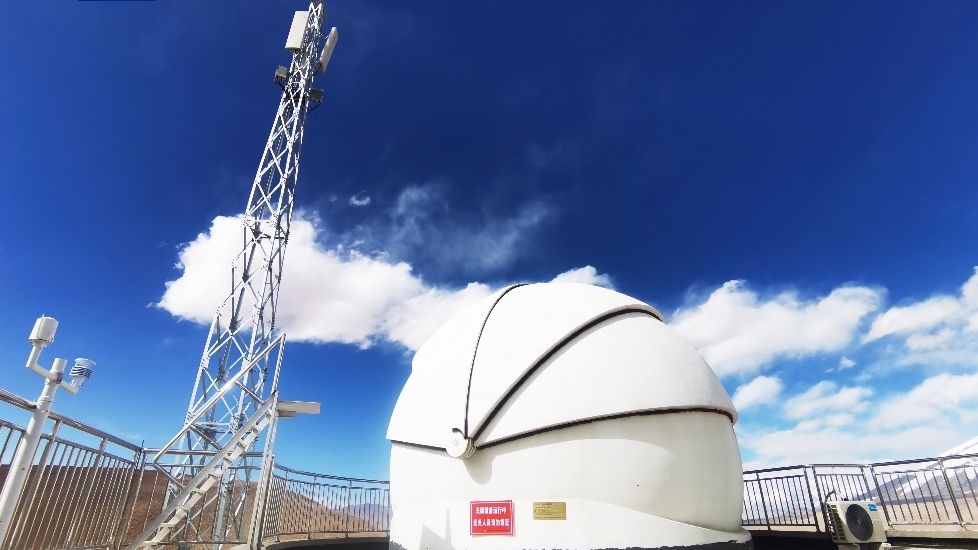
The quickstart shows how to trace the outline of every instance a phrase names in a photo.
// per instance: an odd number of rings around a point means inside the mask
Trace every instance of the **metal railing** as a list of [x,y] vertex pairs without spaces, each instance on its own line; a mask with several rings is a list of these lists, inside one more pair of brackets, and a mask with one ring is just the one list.
[[[0,547],[22,550],[89,549],[119,550],[128,546],[160,514],[173,494],[168,473],[182,479],[192,477],[200,464],[206,463],[207,452],[167,450],[158,461],[164,468],[150,466],[150,459],[159,452],[126,441],[52,411],[32,467],[7,540],[0,542]],[[286,540],[387,533],[390,525],[389,482],[348,478],[299,471],[275,464],[265,498],[258,497],[262,453],[245,453],[245,465],[231,469],[219,486],[211,489],[161,546],[172,548],[212,548],[212,544],[238,545],[247,541],[251,518],[262,517],[263,539]],[[0,481],[1,485],[25,429],[10,420],[0,420]],[[0,418],[28,417],[34,403],[0,389]],[[230,492],[235,498],[223,500],[243,506],[243,511],[220,506],[219,491]],[[255,505],[264,506],[256,515]]]
[[385,533],[389,530],[390,516],[389,481],[382,481],[341,477],[298,471],[276,464],[266,503],[266,511],[263,534],[266,539],[272,537],[277,541],[298,538],[312,539],[317,535],[363,533]]
[[[209,547],[224,544],[243,544],[247,539],[250,519],[256,502],[256,488],[261,466],[262,452],[244,453],[245,465],[230,468],[218,485],[208,490],[176,525],[164,545],[178,545],[188,542]],[[151,459],[161,452],[157,449],[144,449],[140,468],[133,489],[133,504],[119,548],[127,548],[158,517],[177,492],[168,474],[176,477],[177,482],[186,484],[216,451],[201,451],[170,450],[161,454],[159,463],[170,467],[167,472],[152,464]],[[226,505],[228,501],[238,503],[243,509],[238,511]],[[232,496],[221,504],[222,494]]]
[[742,522],[745,527],[763,527],[771,530],[783,528],[803,528],[823,532],[828,530],[824,503],[831,500],[871,500],[879,504],[889,527],[913,529],[928,528],[965,530],[978,525],[978,455],[953,456],[857,465],[849,464],[822,464],[744,471],[744,506]]
[[[0,548],[16,548],[22,550],[47,550],[53,548],[112,548],[130,496],[130,488],[139,464],[142,448],[59,414],[52,412],[49,417],[51,427],[42,437],[6,540],[0,542]],[[13,455],[25,432],[25,428],[0,419],[0,484],[5,479]],[[27,411],[33,410],[35,404],[0,389],[0,402]]]
[[[0,541],[0,547],[22,550],[83,549],[117,550],[128,545],[163,508],[171,494],[171,481],[160,469],[147,467],[149,458],[156,453],[52,411],[6,541]],[[831,500],[872,500],[879,504],[890,528],[968,530],[978,525],[978,454],[857,465],[823,464],[744,471],[743,525],[750,528],[827,530],[824,502]],[[263,541],[275,541],[385,533],[390,529],[390,482],[342,477],[299,471],[275,464],[267,482],[258,483],[261,453],[247,453],[252,465],[235,468],[218,488],[206,496],[164,546],[194,548],[204,544],[239,544],[247,540],[250,518],[258,517]],[[7,418],[27,415],[35,404],[0,389],[0,451],[0,483],[5,477],[12,457],[26,430]],[[231,511],[215,506],[219,489],[248,497],[229,499],[247,508],[232,515],[246,520],[233,523]],[[193,476],[193,465],[206,457],[176,456],[190,451],[169,451],[180,476]]]

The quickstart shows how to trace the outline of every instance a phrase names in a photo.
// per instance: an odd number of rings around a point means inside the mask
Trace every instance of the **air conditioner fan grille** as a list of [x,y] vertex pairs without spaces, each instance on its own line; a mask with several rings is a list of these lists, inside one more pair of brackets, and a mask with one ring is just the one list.
[[872,519],[867,511],[860,506],[856,505],[849,505],[846,511],[846,525],[853,536],[862,541],[869,540],[873,535],[874,530]]

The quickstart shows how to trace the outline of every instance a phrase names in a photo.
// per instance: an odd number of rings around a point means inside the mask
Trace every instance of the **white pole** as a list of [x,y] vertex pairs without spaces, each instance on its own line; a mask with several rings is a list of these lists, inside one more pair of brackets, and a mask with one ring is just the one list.
[[29,340],[33,346],[26,367],[46,379],[45,385],[36,403],[32,417],[11,462],[3,488],[0,492],[0,544],[4,543],[8,534],[14,514],[23,491],[47,419],[51,410],[55,393],[59,387],[63,387],[72,394],[76,393],[91,374],[91,368],[95,363],[87,359],[77,359],[71,373],[73,381],[69,384],[63,381],[63,376],[66,360],[58,357],[54,360],[50,372],[37,363],[42,349],[52,343],[58,324],[55,319],[43,316],[37,320]]
[[42,434],[44,425],[52,406],[54,395],[60,386],[61,376],[67,363],[65,359],[58,358],[54,360],[50,373],[54,375],[53,379],[46,376],[45,384],[25,433],[18,446],[0,497],[0,543],[4,542],[22,492]]

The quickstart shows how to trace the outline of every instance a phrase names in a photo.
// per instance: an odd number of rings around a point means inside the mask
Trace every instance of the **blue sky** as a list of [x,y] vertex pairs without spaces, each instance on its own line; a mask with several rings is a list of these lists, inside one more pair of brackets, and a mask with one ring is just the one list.
[[[339,27],[340,39],[327,72],[317,80],[327,99],[308,122],[296,202],[298,211],[283,284],[280,321],[290,336],[281,383],[283,398],[322,401],[322,415],[282,423],[278,459],[295,468],[377,478],[387,477],[386,425],[418,344],[457,308],[511,282],[551,280],[560,275],[611,287],[655,305],[707,357],[740,408],[738,434],[747,467],[821,461],[897,459],[933,455],[978,435],[978,279],[975,274],[978,227],[978,35],[972,31],[978,5],[964,2],[695,2],[539,3],[359,2],[327,2],[328,25]],[[42,358],[87,356],[98,362],[93,379],[78,396],[59,394],[55,409],[132,440],[160,446],[182,424],[211,312],[223,296],[207,282],[223,275],[222,243],[239,238],[225,227],[243,208],[279,97],[271,73],[289,59],[283,47],[293,11],[306,8],[303,2],[60,2],[7,4],[0,22],[0,125],[6,131],[0,153],[5,214],[0,220],[0,387],[34,400],[41,380],[24,369],[32,323],[42,312],[62,322],[56,341]]]

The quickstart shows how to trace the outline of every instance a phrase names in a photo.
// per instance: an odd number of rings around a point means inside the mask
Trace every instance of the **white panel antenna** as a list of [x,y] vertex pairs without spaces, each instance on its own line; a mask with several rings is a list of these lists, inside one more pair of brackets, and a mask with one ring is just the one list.
[[326,42],[319,60],[319,68],[320,72],[324,72],[327,66],[338,39],[338,32],[336,27],[333,27],[327,37]]
[[301,48],[309,15],[309,11],[296,11],[294,16],[287,40],[285,49],[291,52],[298,52]]

